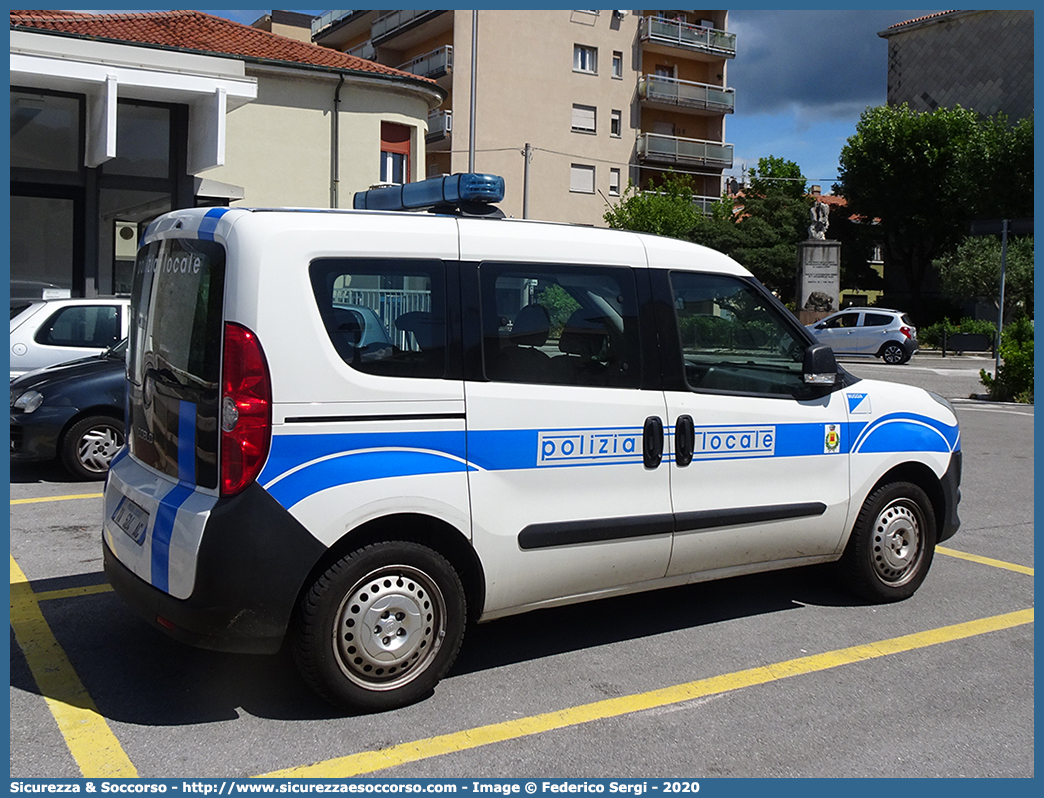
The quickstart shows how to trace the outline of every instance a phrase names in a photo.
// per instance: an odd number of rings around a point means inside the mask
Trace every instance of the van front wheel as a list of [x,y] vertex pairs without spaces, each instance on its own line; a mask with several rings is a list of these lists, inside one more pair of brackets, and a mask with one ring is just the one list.
[[850,588],[865,598],[875,602],[898,601],[912,596],[926,577],[933,557],[936,540],[936,522],[933,506],[924,491],[916,485],[906,482],[896,482],[879,486],[868,497],[858,516],[840,565]]
[[368,545],[335,562],[313,585],[300,602],[294,642],[295,661],[307,683],[322,697],[338,706],[355,711],[382,711],[403,706],[426,697],[453,664],[463,639],[466,611],[463,586],[453,566],[437,552],[413,542],[393,541]]

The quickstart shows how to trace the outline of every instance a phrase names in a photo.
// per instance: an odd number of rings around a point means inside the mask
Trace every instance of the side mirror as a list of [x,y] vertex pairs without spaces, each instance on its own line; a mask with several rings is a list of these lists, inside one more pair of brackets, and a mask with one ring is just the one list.
[[837,377],[837,364],[833,351],[827,344],[813,344],[804,351],[802,372],[804,382],[808,385],[829,386],[835,384]]

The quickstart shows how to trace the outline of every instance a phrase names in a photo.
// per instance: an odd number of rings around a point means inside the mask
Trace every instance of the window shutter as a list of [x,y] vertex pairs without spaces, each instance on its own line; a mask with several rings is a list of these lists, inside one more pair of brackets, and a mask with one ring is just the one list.
[[596,109],[594,107],[579,105],[573,105],[572,110],[572,129],[577,130],[591,132],[595,132]]
[[580,193],[594,193],[595,175],[595,171],[593,166],[589,166],[573,164],[570,171],[570,191]]

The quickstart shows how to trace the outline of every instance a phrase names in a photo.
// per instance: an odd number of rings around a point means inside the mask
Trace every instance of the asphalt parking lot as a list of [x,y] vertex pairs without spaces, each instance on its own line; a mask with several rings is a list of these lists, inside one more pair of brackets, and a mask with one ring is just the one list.
[[544,777],[1033,777],[1033,408],[967,401],[989,359],[918,356],[906,366],[845,362],[857,376],[913,382],[955,399],[965,453],[960,532],[940,548],[927,581],[911,600],[886,606],[865,605],[838,587],[824,568],[807,568],[708,583],[509,618],[471,630],[455,669],[426,702],[382,715],[343,717],[310,695],[287,658],[225,655],[182,647],[138,622],[106,585],[100,568],[100,484],[70,482],[51,466],[11,467],[11,709],[10,768],[12,777],[166,777],[347,776],[479,778]]

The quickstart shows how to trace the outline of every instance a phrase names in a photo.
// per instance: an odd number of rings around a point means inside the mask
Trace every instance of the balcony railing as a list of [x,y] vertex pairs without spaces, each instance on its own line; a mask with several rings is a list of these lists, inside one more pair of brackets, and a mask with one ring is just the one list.
[[683,22],[650,16],[642,17],[640,32],[640,41],[667,45],[693,51],[703,52],[731,59],[736,53],[736,35],[725,31],[698,26]]
[[639,159],[663,162],[697,164],[712,167],[730,168],[733,164],[733,146],[729,144],[650,133],[644,133],[639,136],[637,143],[637,155]]
[[452,131],[452,110],[436,110],[428,112],[428,131],[426,135],[426,141],[434,141],[449,136]]
[[398,66],[398,69],[425,77],[437,78],[452,72],[453,66],[453,48],[450,44],[433,51]]
[[371,38],[376,41],[382,37],[385,37],[416,21],[442,13],[442,10],[420,9],[412,10],[396,10],[379,17],[371,25]]
[[375,60],[376,55],[376,51],[371,39],[367,41],[348,50],[346,54],[369,60]]
[[319,32],[355,12],[354,10],[329,10],[311,20],[311,34],[313,37]]
[[643,100],[690,108],[727,113],[733,113],[735,105],[734,90],[721,87],[653,75],[644,75],[639,78],[638,91],[639,97]]
[[[692,203],[703,215],[710,216],[712,212],[712,206],[721,199],[720,197],[692,195]],[[642,194],[648,194],[652,195],[665,196],[664,192],[647,191],[643,191]]]

